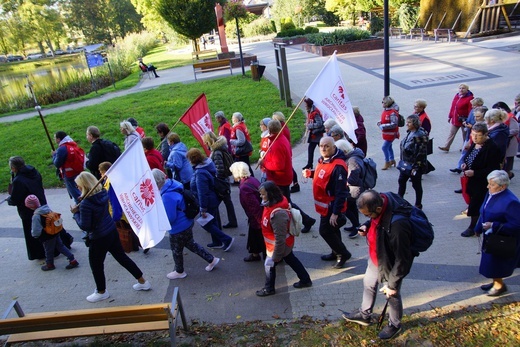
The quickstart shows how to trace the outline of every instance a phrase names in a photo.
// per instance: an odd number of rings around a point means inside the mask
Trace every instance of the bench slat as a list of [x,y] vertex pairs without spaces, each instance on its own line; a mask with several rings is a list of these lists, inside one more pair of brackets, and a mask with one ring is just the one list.
[[225,67],[229,66],[230,62],[230,59],[223,59],[221,60],[208,61],[206,62],[194,63],[193,66],[195,68],[204,68]]
[[92,327],[69,329],[64,329],[49,331],[30,332],[10,335],[6,343],[11,343],[62,338],[68,338],[86,336],[91,336],[107,334],[108,335],[113,334],[150,331],[165,330],[169,329],[168,321],[158,321],[156,322],[145,322],[130,324],[113,325],[104,327]]

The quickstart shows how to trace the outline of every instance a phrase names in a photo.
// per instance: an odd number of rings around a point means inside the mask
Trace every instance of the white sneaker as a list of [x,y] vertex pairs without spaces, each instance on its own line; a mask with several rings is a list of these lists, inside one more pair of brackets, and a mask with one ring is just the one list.
[[176,279],[181,279],[186,277],[188,275],[185,272],[181,273],[179,273],[175,271],[174,271],[167,274],[167,278],[171,280]]
[[215,256],[213,260],[210,264],[209,262],[209,265],[205,267],[205,270],[209,272],[213,270],[215,266],[219,263],[220,259],[221,258],[216,257]]
[[141,291],[140,290],[146,291],[151,289],[151,283],[150,285],[149,281],[144,281],[146,282],[142,284],[138,282],[138,283],[133,285],[133,289],[137,291]]
[[86,300],[92,303],[93,303],[108,299],[110,296],[110,294],[105,289],[105,292],[101,294],[96,290],[94,293],[88,296],[87,296]]

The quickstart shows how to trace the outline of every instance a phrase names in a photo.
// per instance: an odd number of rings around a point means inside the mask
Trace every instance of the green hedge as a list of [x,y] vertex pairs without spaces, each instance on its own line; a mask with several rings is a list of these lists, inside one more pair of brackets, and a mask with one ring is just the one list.
[[302,36],[306,34],[317,33],[319,32],[319,29],[315,27],[309,26],[308,26],[304,28],[306,29],[301,28],[285,30],[278,32],[276,36],[277,38],[281,38],[298,36]]
[[336,30],[330,33],[320,33],[310,34],[306,35],[308,43],[317,45],[321,46],[328,45],[337,45],[342,44],[353,41],[364,40],[370,38],[370,34],[368,31],[356,28],[349,28],[351,29],[340,30]]

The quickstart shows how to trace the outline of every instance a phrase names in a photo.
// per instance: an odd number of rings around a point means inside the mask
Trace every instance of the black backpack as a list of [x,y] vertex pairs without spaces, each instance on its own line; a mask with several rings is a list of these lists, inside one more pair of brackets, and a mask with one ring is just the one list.
[[104,139],[100,141],[101,146],[103,149],[103,154],[105,157],[105,161],[107,161],[113,164],[119,157],[121,155],[121,151],[118,145],[113,142],[109,140],[104,140]]
[[193,193],[192,194],[191,190],[183,189],[182,193],[185,206],[184,212],[188,219],[194,219],[200,212],[200,206],[197,199]]
[[392,221],[404,218],[409,219],[411,223],[412,229],[412,237],[411,248],[413,252],[417,254],[425,251],[432,245],[434,238],[434,231],[432,226],[424,212],[420,209],[414,206],[411,211],[410,215],[399,214],[395,214]]
[[370,158],[365,158],[364,157],[363,162],[364,169],[362,183],[363,181],[363,190],[371,189],[375,187],[377,179],[377,166],[375,162]]

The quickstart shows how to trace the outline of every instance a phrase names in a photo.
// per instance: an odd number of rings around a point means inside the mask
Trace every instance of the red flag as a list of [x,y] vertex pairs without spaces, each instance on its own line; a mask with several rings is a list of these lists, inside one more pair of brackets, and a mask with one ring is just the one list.
[[204,150],[209,157],[210,151],[204,144],[202,140],[202,135],[208,132],[213,132],[213,125],[211,119],[210,113],[205,94],[203,93],[198,97],[190,107],[184,114],[180,119],[180,121],[187,125],[190,129],[193,135],[201,145]]

